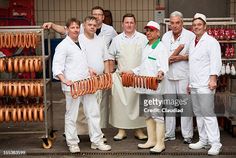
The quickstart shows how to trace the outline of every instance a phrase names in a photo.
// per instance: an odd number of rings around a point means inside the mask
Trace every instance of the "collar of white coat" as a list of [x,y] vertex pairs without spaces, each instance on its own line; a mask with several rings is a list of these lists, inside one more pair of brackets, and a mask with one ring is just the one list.
[[[66,38],[68,41],[74,44],[76,43],[67,35]],[[78,37],[79,37],[79,36],[78,35]]]
[[180,41],[181,38],[186,30],[187,29],[183,28],[182,29],[180,36],[175,40],[174,41],[173,31],[171,31],[171,36],[172,34],[171,38],[171,42],[174,43],[176,41]]
[[207,32],[205,32],[200,39],[198,43],[201,41],[202,41],[206,39],[208,35]]
[[[152,45],[151,48],[154,49],[155,49],[160,42],[161,41],[159,37]],[[147,46],[149,43],[148,41]]]
[[123,32],[123,37],[126,38],[130,38],[131,39],[135,37],[137,33],[136,29],[134,33],[131,37],[130,37],[125,34],[125,32]]

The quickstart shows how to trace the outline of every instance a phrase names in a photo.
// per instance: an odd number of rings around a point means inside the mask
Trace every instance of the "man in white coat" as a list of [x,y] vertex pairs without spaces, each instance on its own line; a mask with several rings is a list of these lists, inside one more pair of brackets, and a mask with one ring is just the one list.
[[73,153],[80,152],[80,149],[78,145],[80,141],[77,135],[76,122],[78,115],[79,105],[82,100],[85,106],[84,110],[89,126],[89,134],[91,142],[92,142],[91,147],[92,149],[107,150],[111,150],[111,147],[103,142],[101,129],[99,125],[100,119],[99,107],[97,104],[96,96],[93,94],[88,94],[77,98],[73,98],[70,92],[70,87],[74,81],[82,80],[88,78],[95,73],[92,69],[89,70],[85,52],[82,50],[78,44],[78,39],[79,33],[80,23],[76,18],[71,18],[66,25],[68,34],[64,40],[56,47],[52,65],[53,77],[61,81],[62,89],[65,95],[66,99],[65,127],[66,142],[69,147],[70,152]]
[[[195,36],[191,31],[186,30],[183,26],[183,16],[181,12],[175,11],[170,14],[170,25],[171,31],[166,32],[162,37],[162,41],[166,46],[168,50],[169,54],[169,70],[167,74],[165,85],[165,99],[171,99],[186,100],[187,104],[180,107],[184,109],[181,118],[181,129],[182,135],[184,139],[184,143],[191,143],[193,135],[193,124],[192,111],[192,107],[189,94],[187,94],[187,89],[189,82],[189,67],[188,62],[189,46],[191,42]],[[171,113],[171,114],[166,113],[165,122],[166,127],[165,140],[167,141],[171,140],[175,140],[176,119],[175,114]],[[166,103],[166,108],[171,109],[176,108],[176,105],[167,105]]]
[[148,41],[145,35],[141,33],[136,31],[136,20],[133,14],[128,13],[123,16],[122,22],[123,32],[114,38],[109,48],[109,52],[112,60],[116,60],[118,64],[116,72],[113,75],[113,82],[110,112],[110,116],[109,120],[111,125],[119,129],[118,133],[112,138],[115,140],[121,140],[127,137],[125,129],[135,129],[135,137],[139,139],[145,139],[148,137],[142,132],[141,128],[145,127],[144,117],[139,117],[139,95],[137,94],[131,89],[124,88],[122,85],[121,80],[119,73],[125,71],[132,69],[138,66],[141,62],[142,50],[145,46]]
[[[147,39],[149,40],[142,53],[142,61],[141,65],[135,68],[131,71],[125,72],[124,73],[139,75],[140,76],[157,77],[158,80],[161,81],[158,85],[157,90],[153,90],[141,88],[136,89],[137,93],[140,93],[141,101],[145,102],[149,102],[153,100],[153,99],[158,100],[159,104],[151,105],[153,104],[147,105],[143,105],[147,103],[140,103],[140,107],[144,114],[146,119],[148,138],[147,142],[143,144],[138,144],[138,148],[147,149],[151,148],[150,151],[152,153],[160,153],[165,150],[165,145],[164,141],[165,135],[165,130],[163,113],[161,112],[163,104],[161,102],[163,101],[164,83],[163,79],[165,75],[168,70],[168,55],[167,50],[163,43],[160,40],[160,25],[153,21],[149,21],[145,27]],[[159,112],[157,112],[157,108]]]
[[194,149],[198,149],[205,148],[208,144],[212,146],[208,151],[208,155],[218,155],[222,146],[220,142],[220,133],[216,116],[214,110],[214,96],[217,85],[217,78],[220,72],[222,64],[221,59],[221,49],[218,41],[212,37],[207,34],[206,29],[206,16],[200,13],[196,13],[193,18],[192,27],[193,31],[196,36],[195,40],[191,43],[190,48],[189,56],[190,74],[190,81],[191,95],[193,107],[194,114],[196,115],[197,124],[199,136],[199,140],[197,143],[189,144],[189,148]]

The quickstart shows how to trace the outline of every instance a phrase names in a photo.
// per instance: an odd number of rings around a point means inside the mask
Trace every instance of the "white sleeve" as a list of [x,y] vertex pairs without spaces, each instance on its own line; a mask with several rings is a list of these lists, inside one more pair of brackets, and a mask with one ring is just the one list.
[[115,60],[116,52],[117,52],[116,45],[116,41],[117,40],[113,39],[109,48],[109,52],[108,50],[109,55],[112,60]]
[[57,79],[58,81],[59,79],[57,76],[57,75],[62,74],[63,74],[65,66],[66,54],[66,50],[65,46],[59,44],[56,48],[55,51],[55,53],[53,59],[52,66],[53,78]]
[[215,41],[215,43],[211,43],[209,44],[209,48],[210,64],[210,75],[215,75],[219,76],[222,64],[221,57],[221,49],[219,44],[218,41]]
[[166,74],[169,68],[168,59],[168,52],[164,45],[163,45],[162,49],[163,49],[162,51],[158,53],[159,58],[158,63],[160,64],[155,65],[159,67],[158,69],[158,73],[160,71],[164,72],[164,74]]

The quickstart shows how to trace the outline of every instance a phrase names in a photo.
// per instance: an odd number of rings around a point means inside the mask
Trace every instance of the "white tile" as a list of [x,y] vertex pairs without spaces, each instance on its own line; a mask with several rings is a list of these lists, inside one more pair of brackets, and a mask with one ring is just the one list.
[[81,0],[82,2],[82,3],[81,7],[82,5],[81,10],[87,10],[88,6],[87,7],[87,3],[88,5],[87,0]]
[[61,11],[59,12],[60,16],[60,21],[64,21],[65,22],[67,20],[65,16],[65,14],[66,16],[65,11]]
[[76,10],[77,10],[76,6],[77,8],[77,0],[71,0],[71,10],[75,11]]
[[119,0],[115,0],[115,10],[121,10],[121,1]]
[[98,6],[99,5],[99,1],[97,0],[88,0],[88,2],[91,1],[93,3],[89,3],[92,5],[89,5],[89,9],[90,9],[95,6]]
[[104,4],[103,5],[104,9],[110,9],[110,1],[113,1],[111,0],[104,0]]
[[60,1],[56,0],[54,2],[54,6],[55,10],[59,11],[60,9]]
[[65,19],[67,20],[71,18],[72,18],[71,13],[70,11],[66,11],[65,14]]
[[49,0],[48,6],[49,4],[49,10],[55,10],[55,4],[54,0]]
[[152,10],[156,9],[155,8],[155,0],[149,0],[149,8],[148,6],[149,10],[151,9]]
[[127,7],[126,8],[127,10],[131,10],[132,6],[132,4],[131,0],[126,0]]
[[137,19],[138,21],[142,21],[143,19],[143,11],[141,11],[139,10],[137,14]]
[[47,0],[43,0],[43,10],[49,10],[49,1]]
[[126,10],[127,6],[126,0],[120,0],[121,7],[120,10]]
[[77,4],[76,10],[82,10],[82,0],[76,0],[76,6]]
[[59,0],[60,6],[60,10],[65,10],[65,0]]
[[54,11],[49,11],[49,21],[54,21],[55,19],[55,15],[54,17],[55,13]]
[[137,10],[137,0],[131,0],[132,5],[131,8],[133,10]]
[[146,3],[142,1],[144,0],[137,0],[138,8],[136,9],[141,10],[142,10],[143,6],[143,3]]
[[116,10],[115,5],[115,0],[110,0],[110,9],[112,10]]
[[71,11],[71,17],[77,18],[78,19],[76,12],[77,11]]
[[60,11],[55,11],[55,16],[54,14],[55,18],[55,21],[60,21]]
[[43,1],[41,0],[37,0],[37,5],[36,6],[37,10],[42,10],[43,8]]
[[71,10],[71,0],[66,0],[65,7],[67,11],[70,10]]
[[47,11],[43,11],[43,21],[45,22],[49,21],[49,12]]

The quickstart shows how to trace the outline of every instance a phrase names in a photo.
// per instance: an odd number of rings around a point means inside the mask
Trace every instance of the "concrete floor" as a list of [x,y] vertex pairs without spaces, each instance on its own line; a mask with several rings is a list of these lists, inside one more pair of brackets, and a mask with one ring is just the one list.
[[[0,157],[23,157],[42,158],[40,157],[55,158],[59,157],[66,158],[82,157],[85,158],[90,157],[103,158],[112,157],[123,158],[130,157],[128,158],[136,157],[134,158],[149,157],[155,157],[149,154],[149,150],[137,150],[137,144],[144,142],[134,138],[133,134],[133,130],[128,130],[128,136],[125,140],[117,142],[113,141],[112,137],[116,134],[116,129],[112,128],[108,128],[103,130],[108,140],[108,144],[112,145],[112,150],[107,152],[95,150],[90,149],[90,144],[88,135],[80,136],[81,142],[80,141],[81,154],[70,154],[66,145],[65,139],[62,135],[64,131],[64,122],[65,102],[64,97],[60,89],[59,83],[54,82],[52,86],[53,102],[53,113],[54,117],[53,121],[55,130],[59,130],[56,133],[56,138],[51,149],[42,149],[42,142],[41,137],[45,134],[0,134]],[[176,157],[185,157],[185,156],[194,158],[197,157],[207,157],[207,150],[204,149],[196,151],[190,150],[187,145],[183,144],[182,139],[179,132],[177,130],[177,139],[174,141],[166,142],[166,149],[159,157],[163,158]],[[31,130],[35,131],[44,129],[43,123],[35,122],[37,123],[2,123],[0,127],[0,132],[6,132],[27,131]],[[223,149],[220,156],[216,156],[222,158],[226,157],[231,158],[236,158],[236,139],[226,132],[221,129],[221,140],[223,145]],[[197,132],[195,129],[194,141],[197,141]]]

